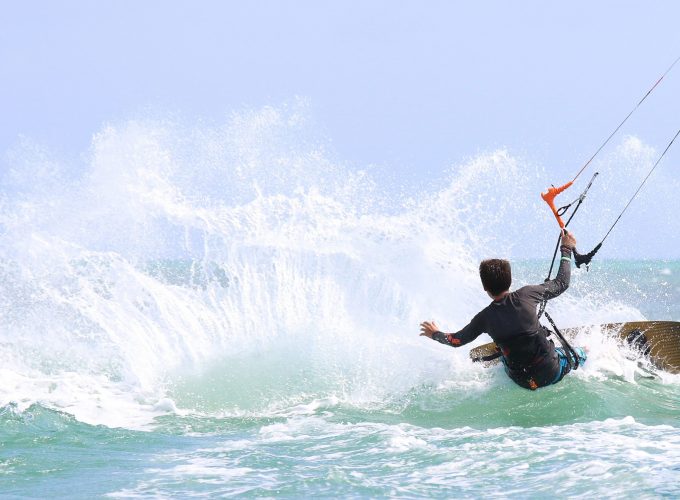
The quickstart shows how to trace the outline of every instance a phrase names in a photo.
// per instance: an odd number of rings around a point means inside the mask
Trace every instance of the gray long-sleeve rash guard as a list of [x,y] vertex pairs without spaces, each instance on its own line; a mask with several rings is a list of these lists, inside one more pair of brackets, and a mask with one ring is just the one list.
[[557,275],[554,279],[539,285],[526,286],[508,294],[498,301],[494,301],[476,315],[464,328],[457,332],[449,334],[437,332],[431,337],[438,342],[456,347],[464,345],[474,340],[482,333],[488,333],[497,344],[501,345],[505,342],[525,336],[536,335],[541,327],[537,315],[537,305],[544,300],[548,300],[557,297],[567,289],[570,281],[571,259],[571,249],[561,246],[561,253],[562,257]]

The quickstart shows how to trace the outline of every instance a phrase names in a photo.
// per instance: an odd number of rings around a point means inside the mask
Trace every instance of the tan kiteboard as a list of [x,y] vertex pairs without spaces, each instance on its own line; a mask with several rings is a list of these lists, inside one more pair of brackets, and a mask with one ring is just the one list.
[[[615,323],[599,325],[601,329],[619,340],[621,344],[633,347],[649,360],[657,368],[675,374],[680,373],[680,322],[668,321],[639,321],[637,322]],[[490,366],[500,361],[497,356],[498,350],[495,343],[491,342],[474,348],[470,352],[470,357],[473,362],[482,362]],[[579,332],[588,327],[578,327],[561,330],[563,335],[568,339],[573,339]],[[558,340],[555,345],[559,345]]]

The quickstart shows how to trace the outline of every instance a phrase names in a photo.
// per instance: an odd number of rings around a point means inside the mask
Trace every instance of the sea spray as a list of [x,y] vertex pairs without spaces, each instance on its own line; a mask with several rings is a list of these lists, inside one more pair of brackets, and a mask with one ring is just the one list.
[[[549,253],[552,242],[544,227],[551,221],[535,195],[543,178],[541,170],[504,150],[481,154],[452,169],[447,178],[415,187],[406,197],[391,195],[369,173],[339,162],[307,124],[304,108],[265,109],[234,114],[225,126],[188,126],[166,120],[131,121],[107,126],[94,136],[91,149],[77,165],[65,165],[35,145],[26,142],[13,152],[12,168],[4,174],[0,222],[3,309],[0,331],[6,383],[2,386],[1,403],[20,402],[23,409],[36,402],[72,414],[86,422],[135,427],[167,412],[262,412],[329,398],[360,407],[387,407],[426,387],[438,387],[449,378],[482,392],[504,380],[468,363],[467,349],[451,350],[417,337],[418,322],[434,318],[446,331],[460,328],[488,301],[477,280],[477,262],[487,256],[521,257],[527,239],[535,241],[531,249]],[[572,289],[548,307],[563,326],[643,319],[642,312],[608,290],[609,274],[575,272]],[[535,281],[537,265],[523,275],[521,264],[515,274],[515,287]],[[597,358],[589,363],[598,374]]]

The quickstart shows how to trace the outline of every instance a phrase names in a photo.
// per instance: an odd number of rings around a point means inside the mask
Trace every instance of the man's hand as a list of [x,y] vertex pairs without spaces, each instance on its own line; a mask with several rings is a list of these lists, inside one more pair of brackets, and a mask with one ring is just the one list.
[[429,338],[432,338],[433,334],[440,330],[434,322],[424,321],[426,322],[421,323],[420,328],[421,326],[421,331],[420,336],[425,336]]
[[573,250],[576,246],[576,240],[572,233],[570,233],[565,229],[564,228],[562,235],[562,240],[561,245],[569,248]]

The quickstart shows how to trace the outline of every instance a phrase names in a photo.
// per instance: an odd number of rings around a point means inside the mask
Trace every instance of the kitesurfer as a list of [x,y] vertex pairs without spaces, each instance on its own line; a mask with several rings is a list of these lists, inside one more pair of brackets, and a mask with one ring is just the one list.
[[[511,269],[508,260],[492,259],[482,261],[479,268],[480,276],[484,289],[493,301],[473,318],[467,326],[455,333],[442,333],[434,322],[426,321],[421,324],[421,335],[454,347],[462,346],[474,340],[482,333],[488,333],[499,348],[506,373],[516,384],[531,390],[559,382],[572,368],[563,348],[556,348],[551,340],[547,338],[550,332],[538,322],[537,307],[542,301],[557,297],[568,288],[570,279],[571,255],[577,243],[573,235],[563,230],[560,249],[562,258],[556,278],[539,285],[526,286],[510,293]],[[587,356],[582,348],[575,348],[581,365]]]

